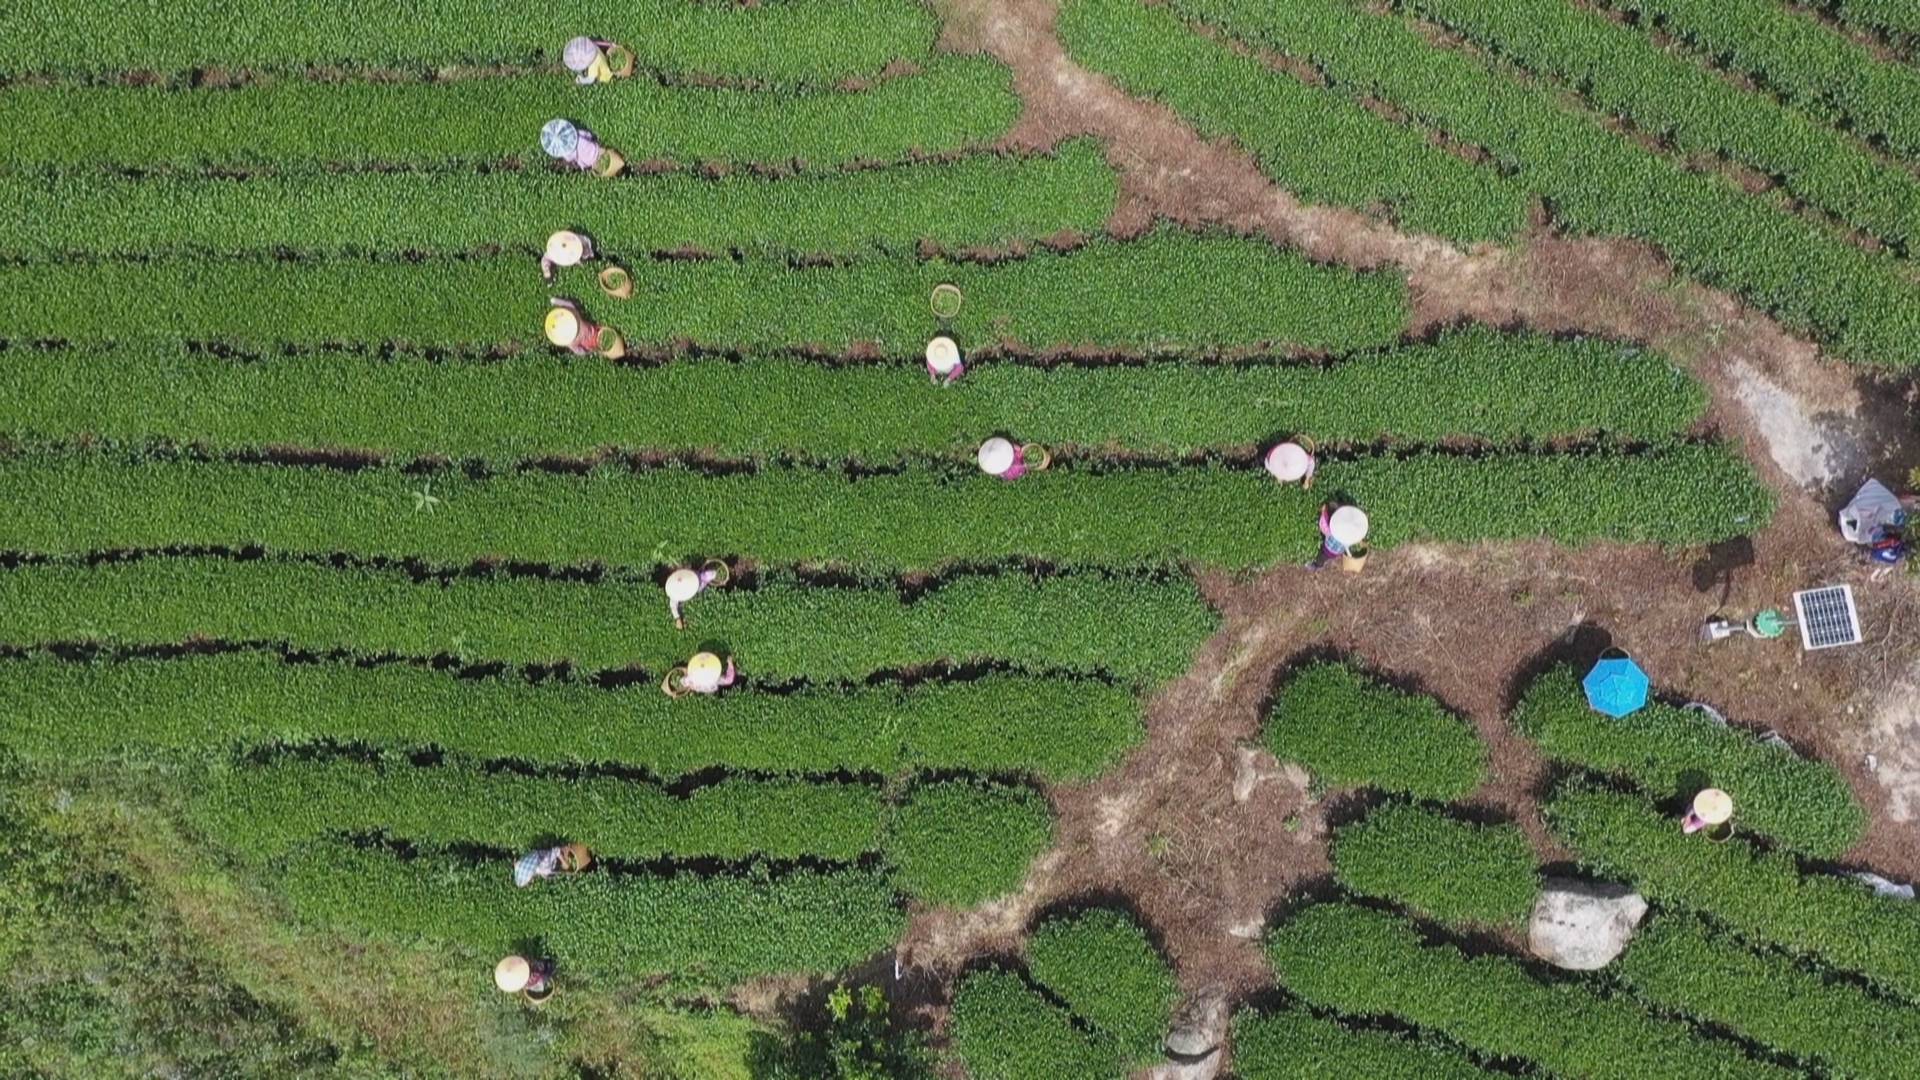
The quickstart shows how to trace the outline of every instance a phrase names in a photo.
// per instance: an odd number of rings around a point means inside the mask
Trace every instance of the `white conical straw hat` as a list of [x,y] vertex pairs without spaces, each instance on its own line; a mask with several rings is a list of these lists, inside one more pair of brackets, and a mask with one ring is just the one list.
[[724,666],[720,657],[711,652],[702,652],[693,656],[687,665],[689,677],[698,680],[710,678],[717,679],[722,673]]
[[699,575],[693,570],[681,568],[671,573],[665,583],[665,591],[670,599],[682,602],[692,599],[701,589]]
[[1280,482],[1298,482],[1307,475],[1311,460],[1306,450],[1294,442],[1286,442],[1273,447],[1266,456],[1265,467]]
[[499,961],[494,971],[496,986],[502,991],[508,993],[517,993],[524,989],[531,980],[531,966],[525,958],[517,955],[511,955]]
[[577,339],[580,333],[580,324],[578,318],[570,309],[556,307],[550,309],[545,319],[544,328],[547,339],[554,345],[564,347],[571,346]]
[[584,256],[585,245],[582,237],[570,231],[562,230],[551,234],[546,243],[545,254],[546,259],[560,266],[577,266]]
[[978,462],[981,469],[992,475],[1000,475],[1012,468],[1015,460],[1015,448],[1007,439],[995,437],[987,440],[981,444],[978,454]]
[[1716,788],[1710,788],[1700,791],[1693,799],[1693,813],[1710,826],[1722,824],[1731,818],[1734,809],[1731,797],[1727,792]]
[[932,369],[941,374],[948,374],[961,363],[961,357],[957,344],[948,336],[936,336],[927,343],[925,354],[927,363]]
[[547,122],[543,127],[540,134],[540,140],[543,150],[551,157],[564,160],[573,156],[579,144],[579,129],[571,122],[560,117]]
[[580,36],[569,40],[563,49],[563,60],[566,67],[574,72],[585,72],[599,54],[599,47],[591,37]]
[[1369,520],[1365,512],[1354,506],[1341,506],[1332,513],[1329,524],[1329,530],[1334,540],[1350,548],[1362,542],[1368,534]]

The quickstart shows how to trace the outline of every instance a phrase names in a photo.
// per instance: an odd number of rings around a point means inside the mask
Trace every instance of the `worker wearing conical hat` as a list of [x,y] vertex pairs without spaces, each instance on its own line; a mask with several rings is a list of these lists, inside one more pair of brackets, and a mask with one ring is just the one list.
[[605,51],[614,47],[613,41],[595,39],[588,36],[578,36],[568,41],[563,50],[563,61],[568,70],[576,74],[575,83],[581,85],[610,82],[617,76]]
[[551,344],[566,349],[575,355],[587,355],[597,350],[600,344],[601,328],[586,319],[578,305],[571,301],[556,297],[550,299],[550,307],[544,322],[545,336]]
[[504,993],[521,994],[530,1002],[538,1003],[551,996],[553,989],[553,964],[546,960],[533,960],[517,955],[510,955],[499,961],[493,973],[497,988]]
[[716,565],[710,565],[698,571],[686,568],[677,569],[668,576],[664,587],[676,628],[685,629],[685,621],[681,607],[714,582],[723,571]]
[[1288,441],[1274,446],[1266,455],[1264,463],[1268,472],[1280,483],[1301,483],[1304,489],[1310,487],[1316,463],[1312,454],[1296,442]]
[[678,691],[705,694],[712,694],[737,682],[737,672],[731,655],[723,661],[714,653],[704,651],[692,656],[678,680]]
[[543,279],[552,280],[554,268],[571,268],[595,256],[590,238],[568,230],[561,230],[551,234],[547,240],[540,264]]
[[1702,830],[1726,824],[1732,817],[1734,807],[1731,797],[1727,792],[1716,788],[1707,788],[1696,794],[1682,822],[1683,832],[1690,834]]
[[931,381],[937,386],[949,386],[964,374],[965,368],[962,356],[956,342],[950,337],[942,335],[930,339],[925,350],[926,365]]
[[[1008,481],[1016,480],[1025,475],[1029,467],[1025,446],[1017,446],[1005,438],[993,437],[982,443],[978,451],[977,459],[980,469],[989,475]],[[1035,467],[1045,468],[1044,463]]]
[[513,876],[516,887],[525,888],[537,879],[544,879],[560,872],[574,873],[585,869],[591,862],[591,853],[583,844],[570,844],[529,851],[515,862]]
[[1367,514],[1358,507],[1351,505],[1335,505],[1328,503],[1320,507],[1319,530],[1323,538],[1321,552],[1315,563],[1316,567],[1346,556],[1351,549],[1364,541],[1369,531],[1370,523]]

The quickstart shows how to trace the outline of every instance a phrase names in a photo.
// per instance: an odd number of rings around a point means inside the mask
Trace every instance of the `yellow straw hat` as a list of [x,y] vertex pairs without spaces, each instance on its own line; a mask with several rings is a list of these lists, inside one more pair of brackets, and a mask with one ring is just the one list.
[[697,682],[717,680],[724,670],[724,665],[720,657],[710,652],[702,652],[692,656],[687,665],[689,679]]
[[1708,825],[1720,825],[1730,820],[1734,809],[1732,798],[1727,792],[1716,788],[1709,788],[1701,791],[1694,798],[1692,806],[1694,814]]
[[671,573],[665,583],[665,590],[669,598],[676,601],[684,602],[694,597],[701,589],[699,575],[693,570],[682,568]]
[[546,259],[558,265],[568,267],[578,265],[584,257],[585,245],[582,237],[571,231],[562,230],[551,234],[546,243],[545,254]]
[[504,993],[517,993],[523,990],[531,980],[531,966],[525,958],[517,955],[511,955],[499,961],[494,971],[496,986]]
[[556,346],[567,347],[572,346],[579,336],[581,327],[578,317],[569,309],[558,307],[552,307],[545,317],[544,329],[547,339]]

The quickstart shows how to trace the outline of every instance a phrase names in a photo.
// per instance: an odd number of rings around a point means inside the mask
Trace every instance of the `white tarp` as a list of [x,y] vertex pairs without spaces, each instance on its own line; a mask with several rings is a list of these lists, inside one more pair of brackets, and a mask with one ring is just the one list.
[[1904,523],[1901,503],[1894,493],[1878,481],[1869,479],[1861,487],[1850,502],[1840,512],[1838,517],[1841,534],[1850,542],[1864,545],[1874,543],[1876,528]]

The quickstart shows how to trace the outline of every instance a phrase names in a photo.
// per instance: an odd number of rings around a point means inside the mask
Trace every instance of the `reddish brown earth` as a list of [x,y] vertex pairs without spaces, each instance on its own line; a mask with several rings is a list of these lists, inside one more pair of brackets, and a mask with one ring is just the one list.
[[[1326,876],[1325,828],[1342,799],[1311,802],[1302,775],[1251,749],[1276,682],[1301,655],[1331,650],[1435,694],[1474,723],[1494,754],[1494,778],[1471,800],[1526,827],[1544,860],[1560,858],[1537,818],[1542,762],[1504,723],[1512,699],[1528,676],[1551,658],[1589,659],[1609,642],[1628,648],[1652,673],[1661,692],[1710,702],[1739,724],[1779,731],[1801,749],[1842,767],[1874,821],[1849,861],[1906,881],[1920,875],[1920,812],[1889,813],[1897,771],[1868,769],[1866,751],[1887,757],[1894,688],[1920,656],[1920,589],[1911,575],[1873,583],[1831,526],[1832,512],[1869,469],[1894,482],[1920,461],[1908,385],[1873,383],[1724,293],[1676,280],[1657,253],[1638,243],[1566,239],[1541,228],[1511,249],[1460,250],[1346,210],[1306,205],[1270,183],[1239,147],[1202,139],[1167,108],[1129,97],[1064,56],[1048,0],[937,0],[948,49],[992,54],[1010,65],[1026,110],[1008,142],[1041,149],[1073,136],[1099,137],[1123,184],[1111,231],[1133,235],[1160,219],[1260,235],[1324,261],[1360,268],[1396,267],[1410,276],[1416,334],[1461,321],[1615,336],[1656,346],[1689,367],[1712,392],[1707,429],[1740,446],[1780,499],[1774,522],[1753,538],[1751,563],[1721,574],[1705,552],[1608,545],[1572,550],[1541,543],[1404,547],[1376,555],[1360,576],[1285,567],[1245,580],[1214,573],[1201,582],[1225,621],[1188,673],[1150,701],[1147,740],[1120,767],[1091,783],[1054,788],[1059,843],[1033,866],[1021,894],[977,909],[920,914],[899,949],[913,995],[938,1025],[940,985],[974,958],[1017,954],[1028,922],[1051,904],[1093,895],[1131,904],[1159,935],[1188,990],[1219,983],[1241,996],[1272,985],[1257,943],[1260,925],[1294,891]],[[1807,655],[1795,641],[1700,643],[1706,616],[1781,605],[1796,588],[1851,581],[1870,637],[1863,647]],[[1245,802],[1233,798],[1237,767],[1259,776]],[[1920,774],[1920,749],[1903,758]]]

